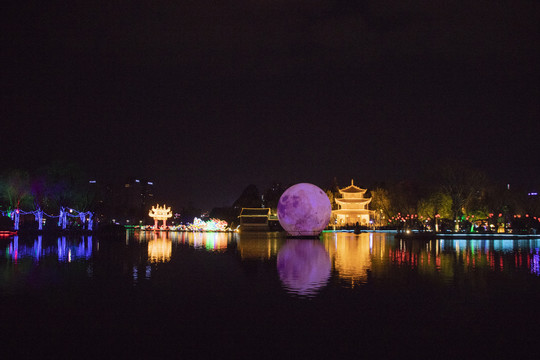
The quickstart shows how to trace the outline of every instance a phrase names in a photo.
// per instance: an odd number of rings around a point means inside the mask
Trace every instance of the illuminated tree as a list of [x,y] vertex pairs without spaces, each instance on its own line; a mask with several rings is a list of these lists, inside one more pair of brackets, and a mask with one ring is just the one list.
[[440,192],[431,194],[427,199],[421,199],[418,204],[418,214],[424,218],[429,218],[434,222],[435,226],[435,231],[439,232],[439,222],[441,218],[452,218],[452,201],[451,197],[447,194]]
[[50,202],[50,206],[54,209],[50,211],[59,211],[61,207],[68,207],[77,209],[81,211],[86,211],[90,207],[93,198],[88,189],[88,180],[83,171],[79,166],[73,163],[67,163],[58,161],[53,163],[46,168],[46,175],[47,197]]
[[376,212],[374,213],[381,213],[387,219],[388,219],[395,215],[392,210],[390,195],[388,190],[380,187],[370,190],[371,194],[372,200],[370,204],[370,208]]
[[331,183],[325,191],[330,201],[332,208],[332,210],[337,210],[339,206],[335,200],[335,199],[340,197],[339,186],[338,182],[336,177],[334,177]]
[[394,215],[398,213],[405,214],[415,214],[417,211],[417,206],[419,195],[419,190],[418,185],[414,183],[409,181],[401,181],[390,188],[389,194],[390,196],[392,206],[391,211]]
[[31,180],[30,191],[32,195],[33,202],[34,208],[34,212],[35,219],[38,225],[38,230],[42,230],[43,226],[43,219],[44,211],[47,207],[48,201],[46,183],[46,179],[42,175]]
[[3,201],[7,206],[8,209],[17,209],[24,205],[25,206],[31,203],[32,198],[31,197],[29,181],[29,176],[27,172],[19,170],[10,170],[5,173],[0,181],[0,193]]
[[440,190],[452,199],[452,215],[455,222],[455,229],[459,230],[459,223],[463,214],[467,211],[467,207],[471,208],[476,198],[486,188],[487,180],[485,174],[478,170],[456,161],[451,160],[446,162],[436,171],[437,182]]
[[20,170],[10,170],[2,177],[2,181],[0,181],[1,187],[0,191],[3,199],[8,205],[8,210],[10,211],[10,215],[14,222],[14,229],[19,230],[19,222],[21,213],[20,208],[28,205],[31,201],[31,197],[29,189],[29,177],[28,173]]

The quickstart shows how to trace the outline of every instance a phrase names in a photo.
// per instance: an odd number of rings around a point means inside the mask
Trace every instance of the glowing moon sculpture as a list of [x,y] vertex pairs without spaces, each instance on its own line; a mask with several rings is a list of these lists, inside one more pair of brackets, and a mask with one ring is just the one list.
[[318,187],[312,184],[306,183],[299,183],[289,188],[284,192],[279,201],[277,211],[280,224],[291,236],[318,236],[324,228],[328,225],[331,215],[331,205],[328,196]]

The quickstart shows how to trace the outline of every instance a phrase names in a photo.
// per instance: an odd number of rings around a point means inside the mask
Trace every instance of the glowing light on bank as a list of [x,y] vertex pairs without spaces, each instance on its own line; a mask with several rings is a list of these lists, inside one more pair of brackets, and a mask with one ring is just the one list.
[[204,222],[202,219],[195,217],[193,223],[186,226],[187,231],[210,231],[208,232],[217,231],[225,231],[228,229],[228,225],[226,221],[212,218]]

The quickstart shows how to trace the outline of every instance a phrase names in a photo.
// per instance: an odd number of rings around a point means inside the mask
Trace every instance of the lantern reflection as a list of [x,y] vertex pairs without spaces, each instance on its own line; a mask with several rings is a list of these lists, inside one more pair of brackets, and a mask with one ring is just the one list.
[[166,237],[166,233],[163,233],[162,236],[154,238],[148,242],[148,260],[152,262],[166,262],[170,260],[172,251],[172,241]]

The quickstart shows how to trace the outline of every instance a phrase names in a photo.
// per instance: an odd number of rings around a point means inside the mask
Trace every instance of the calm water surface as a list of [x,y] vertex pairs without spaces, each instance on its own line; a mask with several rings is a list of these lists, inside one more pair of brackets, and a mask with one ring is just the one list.
[[384,233],[324,233],[319,240],[291,240],[278,233],[173,233],[131,232],[121,238],[88,236],[72,237],[24,237],[0,238],[0,305],[3,310],[1,326],[5,348],[15,356],[53,358],[116,357],[147,358],[290,358],[395,358],[410,354],[425,358],[483,358],[524,356],[533,358],[539,337],[538,314],[540,307],[540,239],[498,240],[464,240],[402,241]]

